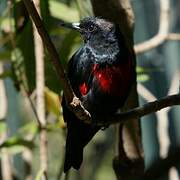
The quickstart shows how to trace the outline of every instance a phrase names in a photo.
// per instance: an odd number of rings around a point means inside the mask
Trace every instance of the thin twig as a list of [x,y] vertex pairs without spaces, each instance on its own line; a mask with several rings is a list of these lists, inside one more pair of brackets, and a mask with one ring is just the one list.
[[157,35],[150,39],[146,41],[141,43],[134,46],[135,53],[138,54],[143,53],[152,49],[155,48],[160,45],[166,41],[180,41],[180,34],[178,33],[171,33],[167,34],[164,38],[163,36],[163,39],[161,35]]
[[168,40],[180,41],[180,33],[169,33],[167,37],[167,41]]
[[180,105],[180,94],[176,94],[176,95],[167,96],[165,97],[152,102],[150,102],[140,107],[135,108],[125,112],[119,113],[112,117],[108,123],[110,124],[119,123],[124,123],[125,121],[137,118],[141,118],[141,117],[160,110],[169,106]]
[[170,10],[170,0],[160,0],[160,15],[159,26],[159,30],[157,34],[152,38],[146,41],[136,45],[134,47],[136,54],[142,53],[154,48],[163,43],[167,39],[169,32],[170,18],[169,14]]
[[[37,112],[40,122],[42,128],[46,127],[47,121],[46,123],[45,110],[44,90],[45,83],[44,74],[44,50],[42,41],[39,35],[35,26],[33,26],[34,34],[35,53],[36,69],[36,102]],[[43,179],[47,180],[48,160],[48,156],[47,137],[47,133],[46,129],[40,129],[39,141],[40,157],[40,166],[42,170],[43,168]],[[39,13],[40,15],[40,2],[39,0],[35,0],[35,6],[36,6]]]
[[155,48],[163,43],[168,40],[179,41],[180,41],[180,33],[171,33],[169,32],[170,18],[170,1],[168,0],[160,0],[160,13],[159,26],[159,30],[157,34],[153,37],[152,38],[141,43],[135,45],[134,48],[134,49],[137,55],[138,54],[143,53],[154,48]]
[[30,104],[30,106],[34,114],[38,124],[38,126],[41,130],[42,128],[42,127],[39,117],[37,113],[37,111],[33,103],[33,101],[29,95],[27,90],[26,89],[26,88],[22,82],[22,87],[25,93],[26,97],[27,97]]

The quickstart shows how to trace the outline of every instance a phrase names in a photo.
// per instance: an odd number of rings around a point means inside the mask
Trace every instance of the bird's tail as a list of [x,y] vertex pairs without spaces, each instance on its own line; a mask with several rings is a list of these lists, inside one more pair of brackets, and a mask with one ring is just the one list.
[[76,169],[79,169],[83,159],[83,150],[84,146],[88,143],[99,129],[98,127],[94,127],[90,125],[83,123],[80,121],[76,119],[72,119],[69,123],[68,121],[68,130],[66,142],[66,148],[65,159],[64,168],[64,172],[66,172],[72,167]]

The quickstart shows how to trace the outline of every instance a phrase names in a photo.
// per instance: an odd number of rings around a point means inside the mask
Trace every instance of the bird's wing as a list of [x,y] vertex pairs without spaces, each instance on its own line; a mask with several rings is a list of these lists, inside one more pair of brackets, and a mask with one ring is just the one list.
[[[66,105],[64,95],[62,104],[64,120],[67,122],[67,130],[68,128],[66,143],[65,163],[64,164],[64,172],[68,171],[71,167],[74,167],[75,169],[79,169],[83,159],[83,149],[86,144],[91,140],[94,135],[99,129],[99,127],[95,127],[84,123],[80,120],[68,109]],[[80,98],[89,90],[89,84],[91,80],[90,70],[87,68],[90,68],[90,63],[89,65],[87,61],[85,61],[89,59],[81,59],[78,54],[75,54],[70,60],[68,64],[68,76],[75,94]]]
[[72,87],[75,93],[79,98],[87,94],[91,86],[92,80],[93,80],[92,71],[92,66],[93,62],[87,57],[81,57],[81,53],[77,53],[79,52],[75,53],[69,61],[68,66],[68,77],[70,81]]

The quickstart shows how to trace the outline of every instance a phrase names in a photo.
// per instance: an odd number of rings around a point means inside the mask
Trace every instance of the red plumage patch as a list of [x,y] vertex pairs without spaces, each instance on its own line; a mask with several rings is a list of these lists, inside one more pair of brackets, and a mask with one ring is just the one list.
[[79,87],[81,95],[86,95],[88,91],[88,89],[86,83],[85,82],[81,85],[79,86],[81,87]]
[[106,71],[109,71],[107,70],[107,69],[103,71],[105,72],[101,71],[103,70],[95,72],[95,75],[100,84],[101,88],[105,91],[110,91],[110,87],[112,79],[111,81],[111,79],[107,73]]
[[113,95],[120,96],[124,94],[128,87],[131,79],[132,77],[131,68],[131,63],[130,59],[127,63],[118,65],[116,66],[107,66],[104,68],[99,68],[99,65],[97,64],[94,65],[92,69],[94,74],[94,75],[99,83],[100,86],[103,91]]
[[[94,76],[98,82],[101,89],[103,91],[112,95],[119,96],[121,96],[125,94],[133,77],[132,72],[132,65],[130,60],[126,63],[114,66],[107,66],[103,68],[100,68],[98,64],[94,64],[92,68],[92,72]],[[79,87],[80,92],[82,96],[87,94],[89,90],[87,85],[84,81]]]

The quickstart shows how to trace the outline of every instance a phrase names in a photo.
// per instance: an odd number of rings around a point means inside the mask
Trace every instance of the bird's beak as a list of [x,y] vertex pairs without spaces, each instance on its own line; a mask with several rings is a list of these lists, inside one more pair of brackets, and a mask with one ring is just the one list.
[[66,23],[64,22],[60,24],[62,26],[67,28],[72,29],[79,31],[81,30],[80,25],[80,23]]

